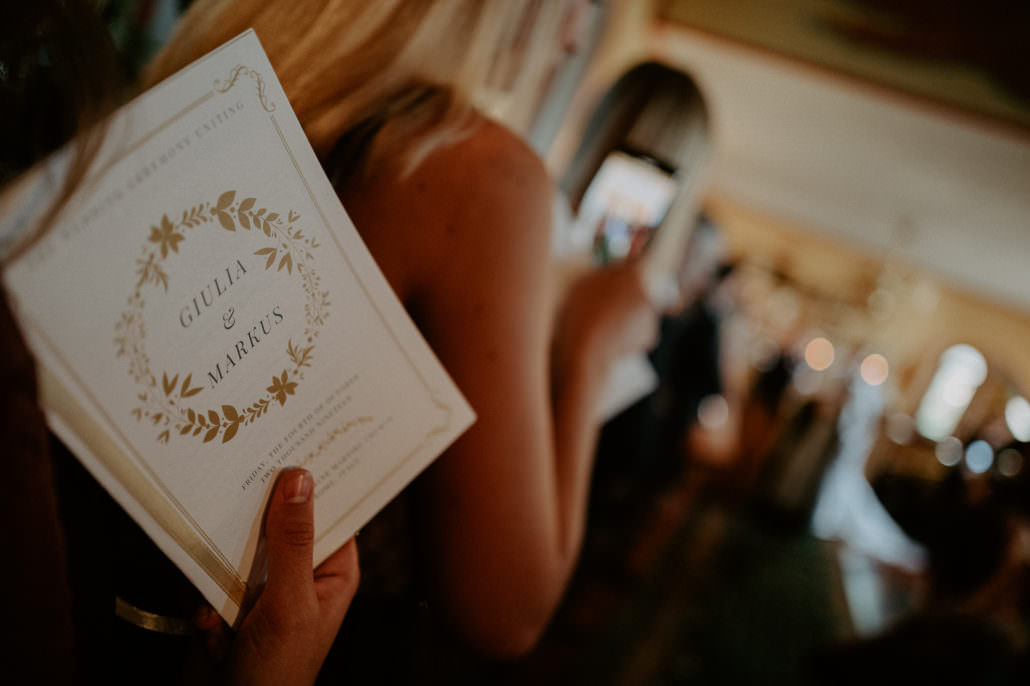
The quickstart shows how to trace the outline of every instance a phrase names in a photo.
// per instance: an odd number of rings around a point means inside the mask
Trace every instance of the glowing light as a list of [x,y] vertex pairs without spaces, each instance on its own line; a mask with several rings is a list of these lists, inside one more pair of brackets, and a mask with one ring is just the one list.
[[975,474],[982,474],[988,470],[992,465],[994,460],[994,452],[991,446],[986,441],[978,440],[970,444],[967,449],[965,455],[966,467]]
[[1014,438],[1022,442],[1030,442],[1030,403],[1024,398],[1020,396],[1014,396],[1008,400],[1005,410],[1005,416],[1007,425]]
[[963,454],[963,447],[961,441],[954,437],[948,437],[937,443],[935,450],[935,455],[938,461],[943,465],[948,467],[952,467],[958,464],[962,460]]
[[998,470],[1001,475],[1007,477],[1013,477],[1019,474],[1023,465],[1023,457],[1020,452],[1012,448],[1008,448],[1000,453],[998,457]]
[[895,443],[900,445],[904,445],[910,442],[913,436],[914,430],[914,421],[910,416],[902,412],[895,412],[888,417],[886,423],[886,433],[889,439]]
[[942,354],[938,368],[921,402],[916,415],[916,427],[920,434],[932,440],[939,441],[952,433],[966,410],[977,390],[987,377],[988,369],[985,358],[972,346],[961,344],[950,347]]
[[729,418],[729,408],[724,396],[717,394],[713,394],[707,396],[700,401],[698,409],[698,419],[700,423],[705,429],[712,430],[716,430],[725,426]]
[[963,409],[967,407],[975,393],[976,387],[968,385],[963,378],[954,377],[947,382],[941,392],[941,396],[945,403],[955,408],[959,408]]
[[834,346],[828,339],[822,337],[818,337],[811,340],[806,346],[804,356],[806,363],[814,370],[819,371],[823,371],[829,368],[833,363],[835,355]]
[[889,366],[888,362],[884,356],[879,354],[870,354],[862,362],[860,368],[860,373],[863,380],[871,386],[878,386],[885,382],[889,374]]

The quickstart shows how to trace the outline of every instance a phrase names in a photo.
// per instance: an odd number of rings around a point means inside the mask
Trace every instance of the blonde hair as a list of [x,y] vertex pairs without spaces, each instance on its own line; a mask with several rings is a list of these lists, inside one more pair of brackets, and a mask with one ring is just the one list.
[[[197,0],[183,17],[171,39],[146,71],[144,86],[151,85],[248,28],[254,28],[316,153],[324,159],[343,134],[362,131],[361,155],[369,165],[384,161],[398,162],[401,173],[412,170],[431,151],[466,134],[474,106],[483,107],[516,128],[526,125],[543,72],[552,64],[566,3],[555,0]],[[504,92],[508,109],[500,112],[488,101],[490,93]]]

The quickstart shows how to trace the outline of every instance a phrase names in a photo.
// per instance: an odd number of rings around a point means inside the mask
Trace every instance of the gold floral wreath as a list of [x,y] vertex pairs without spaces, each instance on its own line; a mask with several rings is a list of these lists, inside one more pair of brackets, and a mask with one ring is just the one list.
[[[236,191],[230,190],[221,194],[215,203],[203,203],[184,211],[176,223],[164,214],[158,225],[152,226],[137,263],[137,280],[127,307],[115,327],[116,357],[128,357],[129,375],[142,390],[137,396],[139,404],[131,413],[140,421],[146,420],[162,430],[157,437],[158,442],[168,443],[172,430],[183,436],[202,436],[205,443],[220,436],[223,444],[236,436],[240,428],[253,424],[277,401],[282,406],[304,378],[304,369],[311,366],[314,341],[328,316],[328,292],[320,290],[320,278],[311,266],[312,252],[320,244],[295,227],[300,215],[291,210],[285,217],[258,206],[253,196],[235,203]],[[235,232],[238,227],[262,232],[275,243],[253,253],[266,258],[265,269],[292,273],[296,268],[306,294],[304,344],[295,346],[290,338],[286,350],[290,364],[274,377],[265,394],[244,405],[223,404],[218,409],[197,409],[198,401],[193,399],[205,389],[192,385],[192,375],[188,374],[179,382],[180,375],[162,372],[160,382],[151,370],[149,357],[144,346],[145,332],[143,318],[144,288],[148,286],[168,288],[168,275],[162,265],[171,254],[178,254],[179,246],[194,228],[216,222],[225,230]]]

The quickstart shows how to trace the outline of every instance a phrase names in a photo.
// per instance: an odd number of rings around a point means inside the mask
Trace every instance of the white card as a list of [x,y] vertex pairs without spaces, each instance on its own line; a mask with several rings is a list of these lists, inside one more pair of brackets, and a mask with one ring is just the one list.
[[[145,93],[119,112],[87,181],[44,237],[4,273],[15,312],[39,364],[42,401],[53,429],[231,624],[236,622],[247,589],[264,576],[257,548],[264,507],[278,470],[291,466],[307,467],[316,477],[316,565],[347,540],[473,422],[473,413],[406,314],[358,236],[304,136],[254,32],[247,31]],[[23,186],[3,217],[4,233],[25,229],[54,184],[45,170]]]

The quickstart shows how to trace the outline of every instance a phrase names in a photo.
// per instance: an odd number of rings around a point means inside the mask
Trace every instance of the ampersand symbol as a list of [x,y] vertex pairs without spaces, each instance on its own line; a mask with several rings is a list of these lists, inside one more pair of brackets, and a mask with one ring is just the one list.
[[230,307],[227,312],[223,313],[223,324],[225,329],[230,329],[234,326],[235,322],[234,315],[234,308]]

